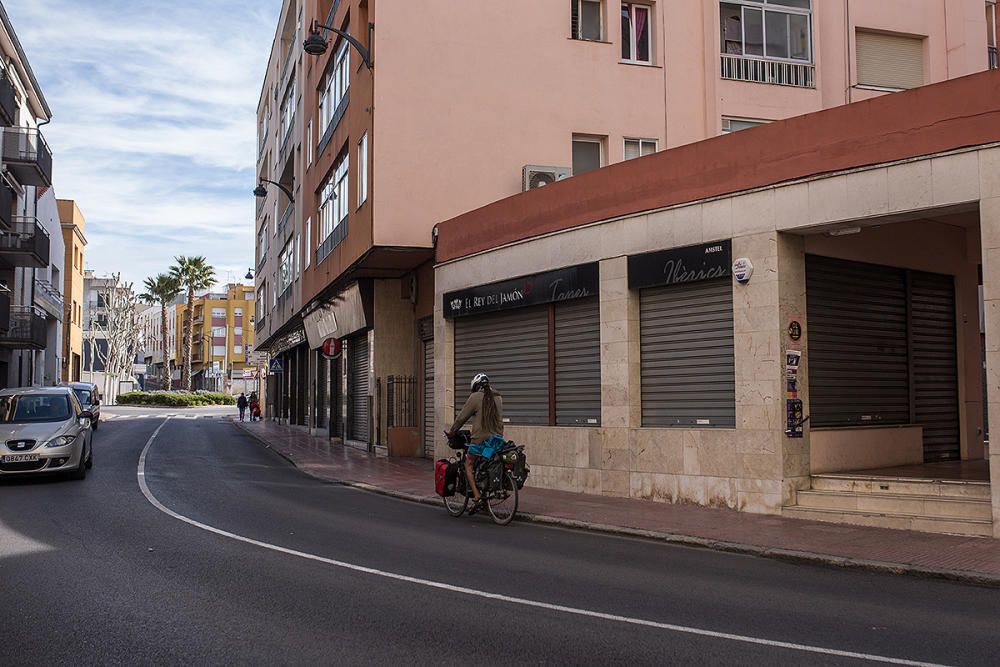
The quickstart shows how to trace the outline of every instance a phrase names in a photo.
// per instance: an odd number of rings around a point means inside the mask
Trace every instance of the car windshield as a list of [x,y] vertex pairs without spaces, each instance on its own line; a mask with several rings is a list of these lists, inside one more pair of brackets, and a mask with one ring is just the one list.
[[82,406],[90,406],[92,402],[91,398],[92,394],[91,390],[85,389],[74,389],[74,392]]
[[57,422],[69,420],[72,413],[69,397],[65,395],[43,395],[19,394],[0,397],[0,423],[24,423]]

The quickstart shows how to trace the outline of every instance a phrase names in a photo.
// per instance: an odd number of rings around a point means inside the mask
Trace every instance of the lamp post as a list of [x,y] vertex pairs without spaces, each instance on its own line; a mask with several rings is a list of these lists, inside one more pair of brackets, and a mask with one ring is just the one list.
[[[327,39],[321,34],[321,30],[326,30],[342,37],[353,47],[357,50],[367,68],[371,71],[374,67],[372,52],[351,35],[344,31],[333,27],[324,25],[314,20],[308,37],[304,40],[303,48],[306,53],[313,56],[320,56],[326,53],[329,47]],[[374,23],[368,23],[369,33],[369,45],[373,44]]]
[[284,192],[292,203],[295,202],[293,193],[285,186],[277,182],[266,179],[261,179],[258,185],[254,190],[255,197],[262,199],[267,196],[267,190],[264,184],[266,183],[274,185]]

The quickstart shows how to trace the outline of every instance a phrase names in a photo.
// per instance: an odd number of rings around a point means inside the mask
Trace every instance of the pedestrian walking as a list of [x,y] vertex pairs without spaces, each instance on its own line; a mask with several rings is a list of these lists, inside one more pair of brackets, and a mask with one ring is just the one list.
[[248,402],[247,398],[244,393],[241,393],[237,400],[237,406],[239,413],[239,418],[242,423],[245,419],[246,410],[248,406]]

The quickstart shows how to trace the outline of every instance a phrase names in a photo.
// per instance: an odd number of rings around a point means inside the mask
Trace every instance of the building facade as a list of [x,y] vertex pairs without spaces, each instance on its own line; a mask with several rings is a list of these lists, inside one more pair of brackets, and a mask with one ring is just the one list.
[[42,384],[58,378],[60,321],[62,317],[61,290],[52,287],[60,282],[58,264],[62,263],[62,250],[52,251],[52,229],[58,229],[58,214],[54,225],[49,224],[51,215],[52,155],[38,126],[51,120],[51,112],[4,8],[0,6],[0,47],[5,65],[0,73],[0,124],[2,128],[0,151],[3,167],[0,189],[0,361],[0,381],[7,386]]
[[[436,278],[434,414],[437,430],[445,429],[468,394],[467,377],[485,369],[504,398],[506,436],[526,445],[535,484],[541,487],[926,531],[1000,537],[1000,455],[988,445],[986,412],[997,423],[996,337],[1000,322],[995,306],[1000,269],[991,258],[1000,233],[997,168],[1000,157],[1000,74],[992,71],[678,148],[495,203],[439,225]],[[739,155],[755,154],[757,168],[747,171]],[[711,180],[689,165],[711,165]]]
[[[146,366],[145,381],[144,388],[148,390],[155,389],[169,389],[177,387],[180,379],[180,369],[178,352],[179,348],[177,332],[183,327],[177,313],[177,306],[186,298],[181,294],[166,310],[167,339],[165,350],[163,338],[163,314],[160,305],[155,304],[143,310],[139,315],[139,319],[144,341],[143,362]],[[170,370],[171,386],[165,386],[162,380],[164,363],[168,363]]]
[[[209,292],[197,298],[194,305],[194,332],[192,354],[193,388],[217,391],[245,391],[244,371],[253,369],[247,360],[254,346],[255,294],[253,286],[231,284],[226,286],[224,292]],[[183,335],[183,323],[187,307],[186,302],[173,306],[176,344],[173,353],[176,359],[182,359]]]
[[59,199],[58,206],[64,249],[64,265],[62,290],[63,298],[63,359],[62,380],[69,382],[77,382],[82,380],[83,360],[84,283],[86,236],[86,221],[75,201]]
[[[259,347],[280,360],[268,382],[267,410],[271,417],[368,448],[413,453],[414,429],[420,429],[418,450],[430,455],[434,447],[430,415],[433,389],[434,225],[510,195],[619,162],[739,130],[989,69],[994,6],[981,0],[900,0],[889,3],[794,0],[665,3],[600,0],[542,3],[519,0],[488,8],[479,3],[384,3],[377,0],[287,0],[283,5],[258,108],[258,177],[287,189],[267,184],[256,218]],[[314,21],[351,34],[371,55],[369,63],[336,32],[322,31],[330,47],[319,57],[303,53],[302,44]],[[419,410],[389,408],[399,392],[419,395]],[[319,351],[327,338],[343,341],[343,357],[329,361]],[[755,168],[754,156],[744,156],[749,173]],[[704,178],[710,165],[692,165]]]

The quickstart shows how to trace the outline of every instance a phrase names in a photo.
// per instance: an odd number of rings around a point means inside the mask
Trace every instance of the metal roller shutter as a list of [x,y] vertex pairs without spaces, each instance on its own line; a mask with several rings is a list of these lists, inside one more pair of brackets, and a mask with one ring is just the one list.
[[556,423],[560,425],[600,425],[601,411],[600,334],[600,305],[596,297],[557,303],[554,308],[555,333]]
[[423,340],[423,366],[424,370],[423,387],[423,422],[424,444],[424,455],[429,458],[433,458],[435,446],[434,399],[434,340]]
[[469,393],[469,384],[476,373],[485,371],[490,377],[493,385],[502,396],[505,422],[516,424],[547,425],[549,421],[548,386],[548,307],[541,306],[455,320],[455,410],[460,410]]
[[907,89],[918,87],[924,85],[923,58],[923,40],[919,38],[861,31],[857,31],[856,37],[857,71],[858,84],[881,87]]
[[899,269],[810,255],[806,257],[808,328],[809,334],[808,362],[811,423],[815,427],[869,424],[904,424],[910,422],[908,357],[907,350],[907,306],[905,272]]
[[359,336],[349,339],[347,348],[348,354],[348,396],[349,400],[348,415],[348,439],[368,443],[370,439],[369,362],[369,349],[368,336],[365,332]]
[[914,272],[911,275],[911,332],[915,422],[923,426],[924,461],[958,460],[960,455],[959,402],[957,380],[957,346],[955,324],[955,298],[953,277]]
[[732,280],[727,278],[645,289],[640,292],[640,331],[642,414],[642,426],[688,426],[734,428],[736,424],[735,405],[735,364]]

